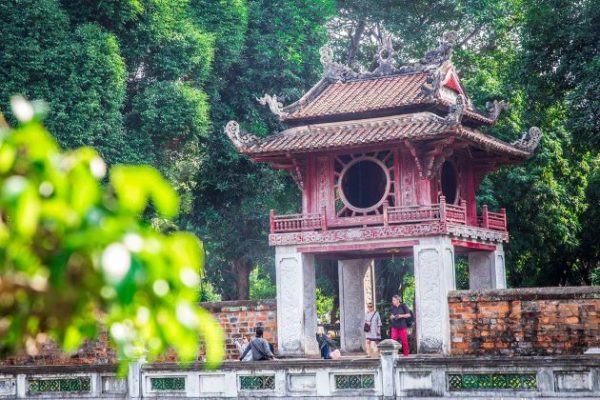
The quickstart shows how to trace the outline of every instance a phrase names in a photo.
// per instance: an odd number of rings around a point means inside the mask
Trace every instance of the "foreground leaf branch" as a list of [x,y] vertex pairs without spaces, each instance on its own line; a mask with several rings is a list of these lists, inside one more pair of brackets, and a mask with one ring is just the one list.
[[183,362],[197,360],[200,339],[205,343],[207,366],[217,366],[224,356],[223,331],[211,315],[197,305],[197,296],[204,260],[202,244],[194,235],[182,232],[165,235],[155,230],[140,216],[151,206],[162,218],[173,218],[180,207],[177,194],[155,169],[147,166],[116,166],[110,172],[105,183],[106,165],[95,150],[86,147],[64,152],[42,124],[32,105],[21,99],[14,99],[12,113],[22,121],[14,130],[0,124],[0,348],[5,356],[24,349],[30,355],[35,356],[43,344],[52,338],[66,351],[76,350],[85,340],[95,340],[103,327],[107,330],[122,365],[142,357],[151,361],[172,347]]

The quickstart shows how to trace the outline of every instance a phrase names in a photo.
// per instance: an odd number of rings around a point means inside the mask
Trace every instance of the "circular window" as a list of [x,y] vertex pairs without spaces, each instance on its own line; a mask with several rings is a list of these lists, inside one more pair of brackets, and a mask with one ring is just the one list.
[[445,197],[447,203],[454,204],[458,201],[458,182],[457,173],[452,163],[447,161],[443,163],[441,171],[441,187],[442,193]]
[[364,212],[373,210],[380,206],[387,196],[390,184],[388,172],[384,164],[377,159],[368,157],[357,159],[347,165],[341,173],[341,196],[342,200],[351,210]]

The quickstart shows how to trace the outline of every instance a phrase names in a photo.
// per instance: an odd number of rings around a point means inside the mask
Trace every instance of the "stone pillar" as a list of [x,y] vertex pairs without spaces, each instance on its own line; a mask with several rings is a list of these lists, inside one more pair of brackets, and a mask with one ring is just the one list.
[[140,399],[142,394],[142,366],[145,361],[143,357],[141,359],[131,362],[128,367],[127,383],[128,389],[128,399]]
[[381,366],[382,380],[382,389],[383,399],[391,399],[395,398],[396,389],[395,380],[395,369],[396,363],[399,357],[398,350],[400,347],[399,343],[391,339],[385,339],[379,345]]
[[495,251],[482,251],[470,252],[468,256],[469,270],[469,289],[477,290],[478,289],[501,289],[506,288],[505,263],[503,248],[502,244],[498,244]]
[[415,291],[415,299],[417,346],[419,353],[439,353],[450,354],[450,335],[448,302],[447,298],[448,290],[455,290],[455,278],[454,249],[450,239],[446,237],[432,237],[420,239],[420,244],[414,247]]
[[364,292],[365,304],[371,303],[376,305],[375,271],[374,266],[374,260],[371,260],[365,274],[364,283]]
[[341,350],[345,352],[358,352],[363,351],[364,334],[363,329],[364,316],[366,311],[365,292],[364,284],[367,271],[372,263],[372,259],[356,259],[354,260],[338,260],[338,266],[340,313]]
[[318,355],[319,351],[315,336],[317,328],[316,301],[315,272],[314,255],[299,253],[294,246],[276,246],[277,317],[278,353],[281,356],[299,357],[314,355]]

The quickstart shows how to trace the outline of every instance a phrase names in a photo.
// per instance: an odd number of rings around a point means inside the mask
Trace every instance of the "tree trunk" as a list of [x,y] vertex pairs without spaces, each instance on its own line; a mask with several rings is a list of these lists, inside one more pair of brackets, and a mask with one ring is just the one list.
[[362,18],[358,23],[355,31],[351,39],[350,47],[348,52],[347,63],[350,66],[355,61],[362,36],[366,26],[366,21]]
[[241,257],[233,261],[233,268],[235,275],[237,294],[237,300],[249,300],[249,276],[252,270],[252,261],[244,257]]

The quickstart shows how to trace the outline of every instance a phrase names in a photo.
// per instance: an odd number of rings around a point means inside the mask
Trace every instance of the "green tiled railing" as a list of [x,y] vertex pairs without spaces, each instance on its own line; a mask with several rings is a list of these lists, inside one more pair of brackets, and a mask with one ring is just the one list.
[[335,375],[335,385],[336,389],[374,389],[375,385],[375,374],[362,374],[352,375],[344,374],[342,375]]
[[537,389],[537,381],[536,374],[532,373],[504,373],[500,374],[496,373],[481,373],[477,374],[448,374],[447,377],[450,391],[471,390],[496,390],[500,389],[525,390],[533,390]]
[[275,377],[272,375],[260,375],[258,376],[239,376],[240,388],[242,390],[275,390]]
[[33,395],[38,394],[57,392],[90,392],[91,388],[91,381],[89,377],[79,377],[77,378],[68,378],[46,379],[32,379],[28,380],[28,393]]
[[151,390],[156,391],[184,391],[186,387],[185,381],[185,377],[150,377],[151,386]]

